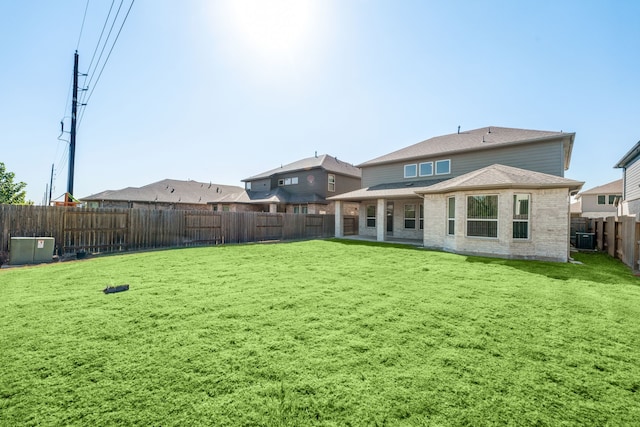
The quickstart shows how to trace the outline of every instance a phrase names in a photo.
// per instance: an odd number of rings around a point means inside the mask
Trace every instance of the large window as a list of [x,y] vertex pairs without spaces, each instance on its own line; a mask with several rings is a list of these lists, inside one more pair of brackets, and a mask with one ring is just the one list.
[[530,194],[517,194],[513,196],[513,239],[528,239],[529,237],[530,200]]
[[450,174],[451,172],[451,161],[449,160],[440,160],[435,162],[436,175]]
[[333,174],[328,174],[328,191],[331,192],[335,192],[335,186],[336,182],[335,175]]
[[425,162],[419,164],[419,175],[422,176],[429,176],[433,175],[433,162]]
[[366,214],[367,216],[366,221],[367,227],[376,227],[376,206],[374,205],[368,205],[366,209]]
[[415,204],[406,204],[404,207],[404,229],[415,229],[416,225],[416,209]]
[[598,195],[597,197],[597,201],[598,205],[602,205],[606,204],[606,196],[604,195]]
[[404,165],[404,178],[412,178],[417,176],[417,165],[415,164]]
[[455,197],[449,197],[447,200],[447,235],[455,235]]
[[477,195],[477,196],[467,196],[467,236],[480,237],[497,238],[498,220],[498,195]]

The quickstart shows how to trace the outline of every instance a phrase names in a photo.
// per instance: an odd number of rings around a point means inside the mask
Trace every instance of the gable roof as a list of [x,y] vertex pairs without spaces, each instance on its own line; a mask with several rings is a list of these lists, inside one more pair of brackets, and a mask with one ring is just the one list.
[[618,162],[615,166],[615,168],[625,168],[629,165],[635,162],[640,154],[640,141],[635,144],[633,148],[626,153]]
[[363,167],[394,162],[448,155],[455,153],[490,149],[498,147],[529,143],[562,138],[566,139],[564,167],[568,170],[575,133],[570,133],[547,131],[520,129],[490,126],[482,128],[434,137],[362,163],[357,167]]
[[620,179],[600,186],[598,186],[582,192],[577,195],[578,198],[584,195],[591,195],[614,194],[618,194],[622,195],[623,189],[623,181],[624,180]]
[[324,154],[325,155],[316,156],[303,159],[282,166],[250,177],[242,180],[242,182],[253,181],[253,180],[269,178],[280,174],[304,170],[308,170],[314,168],[322,168],[328,172],[361,178],[361,170],[351,164],[341,161],[334,157]]
[[443,193],[452,191],[518,188],[526,189],[567,188],[573,192],[578,191],[583,186],[584,182],[577,181],[557,176],[498,164],[494,164],[425,188],[415,190],[419,194],[430,194]]
[[171,203],[204,204],[217,201],[232,194],[244,192],[242,187],[199,182],[195,181],[185,181],[166,179],[141,187],[129,187],[119,190],[108,190],[82,198],[83,201],[101,200],[122,201],[149,202]]

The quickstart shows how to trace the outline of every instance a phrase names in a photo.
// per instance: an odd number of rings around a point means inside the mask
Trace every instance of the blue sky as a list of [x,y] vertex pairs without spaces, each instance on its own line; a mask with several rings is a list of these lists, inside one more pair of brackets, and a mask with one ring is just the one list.
[[[17,0],[0,2],[0,161],[28,186],[28,198],[41,204],[52,167],[55,163],[54,198],[65,192],[67,183],[66,143],[58,141],[62,117],[69,129],[70,93],[74,49],[78,48],[81,72],[88,72],[90,97],[78,130],[74,192],[78,198],[109,189],[139,186],[167,178],[240,185],[242,179],[299,159],[326,152],[354,165],[437,135],[490,125],[577,133],[568,177],[586,182],[584,190],[620,178],[621,171],[612,167],[640,138],[640,1],[529,1],[235,0],[136,0],[97,85],[98,68],[89,66],[112,1],[90,0],[81,36],[80,31],[87,0]],[[131,0],[125,0],[104,54],[103,62]]]

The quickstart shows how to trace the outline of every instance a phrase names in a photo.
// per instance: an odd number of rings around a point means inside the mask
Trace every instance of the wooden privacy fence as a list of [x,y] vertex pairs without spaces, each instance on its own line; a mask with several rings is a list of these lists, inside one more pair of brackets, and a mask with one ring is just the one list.
[[[61,255],[84,251],[93,253],[116,252],[157,248],[282,240],[334,237],[335,233],[335,217],[331,215],[239,212],[127,209],[108,208],[84,209],[60,207],[0,205],[0,252],[8,251],[10,237],[54,237],[57,253]],[[357,224],[357,217],[345,217],[349,224]]]
[[640,257],[640,223],[637,222],[635,217],[623,216],[625,217],[613,217],[594,219],[590,219],[590,231],[595,233],[596,249],[606,252],[611,256],[619,259],[624,263],[635,271],[640,269],[639,261]]

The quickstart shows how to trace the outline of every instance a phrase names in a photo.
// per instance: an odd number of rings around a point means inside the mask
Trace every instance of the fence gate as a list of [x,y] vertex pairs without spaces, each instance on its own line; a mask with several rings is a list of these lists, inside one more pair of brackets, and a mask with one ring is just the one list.
[[128,246],[129,218],[129,211],[121,211],[101,212],[81,210],[68,210],[64,212],[63,225],[63,235],[62,254],[86,251],[93,253],[126,251]]
[[185,213],[185,245],[217,244],[222,243],[222,217],[220,214],[203,211],[194,211]]

